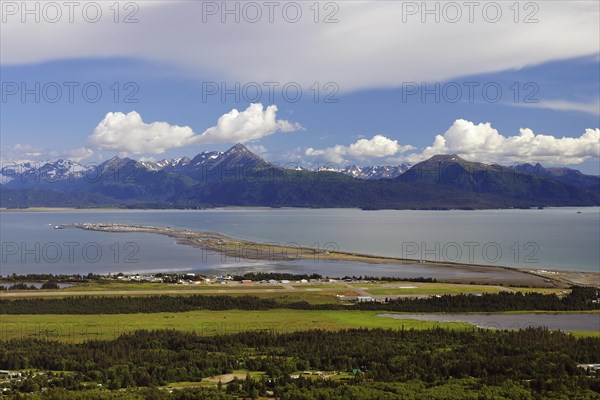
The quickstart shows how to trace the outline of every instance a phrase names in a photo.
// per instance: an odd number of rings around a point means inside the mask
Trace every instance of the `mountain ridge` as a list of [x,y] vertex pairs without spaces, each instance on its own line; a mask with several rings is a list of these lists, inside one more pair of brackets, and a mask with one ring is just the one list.
[[[215,151],[204,151],[191,158],[186,156],[156,161],[136,160],[126,157],[115,156],[99,164],[91,163],[84,164],[65,159],[37,163],[38,167],[32,162],[16,163],[14,167],[4,165],[0,172],[0,177],[10,178],[19,173],[34,173],[43,178],[52,178],[55,174],[59,180],[68,172],[76,177],[90,168],[107,169],[113,168],[130,160],[150,171],[159,171],[178,172],[183,168],[191,169],[195,166],[204,165],[225,155],[231,157],[235,149],[246,154],[258,163],[265,165],[276,165],[266,161],[249,150],[243,144],[236,144],[225,152]],[[416,164],[403,163],[396,165],[375,165],[359,166],[354,164],[343,167],[336,167],[329,165],[311,168],[297,166],[296,170],[339,172],[360,179],[371,179],[394,178],[406,172],[415,165],[423,163],[446,163],[455,160],[465,163],[473,163],[454,154],[446,155],[440,154]],[[583,184],[593,187],[600,176],[584,174],[578,170],[565,167],[544,167],[539,163],[534,164],[524,163],[506,167],[526,174],[548,176],[558,179],[562,177],[575,177],[582,180],[591,180]],[[238,156],[233,163],[231,159],[225,163],[231,165],[235,164],[242,165],[247,163]],[[212,169],[223,162],[220,161],[210,163]],[[478,163],[489,166],[498,164],[492,164]]]
[[[129,158],[114,157],[100,164],[88,167],[68,160],[59,160],[36,167],[29,164],[16,168],[4,167],[0,172],[3,178],[1,204],[10,207],[43,205],[44,199],[53,204],[69,203],[63,194],[68,193],[81,205],[104,203],[125,206],[155,205],[163,207],[189,207],[226,205],[261,206],[397,208],[493,208],[578,205],[600,205],[600,178],[566,168],[547,169],[540,165],[522,164],[512,167],[468,161],[456,155],[437,155],[414,165],[358,167],[354,165],[339,169],[328,167],[314,170],[283,168],[268,162],[242,145],[238,144],[223,152],[205,151],[191,158],[184,157],[158,161],[139,161]],[[44,196],[35,191],[44,191]]]

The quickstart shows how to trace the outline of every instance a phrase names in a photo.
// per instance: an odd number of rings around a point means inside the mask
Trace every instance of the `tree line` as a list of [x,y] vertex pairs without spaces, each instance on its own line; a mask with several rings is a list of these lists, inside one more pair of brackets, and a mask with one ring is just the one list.
[[219,311],[236,309],[243,310],[265,310],[285,308],[307,310],[358,310],[408,312],[493,312],[530,310],[551,311],[583,311],[600,309],[598,298],[598,289],[587,287],[574,287],[571,293],[561,298],[553,294],[506,292],[476,296],[465,294],[425,298],[402,298],[381,302],[359,303],[351,305],[337,304],[313,304],[306,302],[284,302],[272,299],[265,299],[254,296],[200,295],[157,295],[141,297],[127,296],[86,296],[54,298],[0,299],[0,314],[124,314],[139,313],[184,312],[199,310],[208,310]]
[[0,290],[36,290],[41,289],[39,290],[59,289],[60,287],[56,281],[48,281],[41,284],[39,288],[35,284],[28,285],[25,283],[21,282],[10,285],[0,285]]

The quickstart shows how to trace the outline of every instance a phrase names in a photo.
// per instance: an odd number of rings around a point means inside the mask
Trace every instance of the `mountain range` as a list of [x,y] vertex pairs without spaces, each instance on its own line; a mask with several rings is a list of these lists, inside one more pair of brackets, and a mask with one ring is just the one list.
[[86,165],[67,160],[60,160],[38,166],[30,163],[6,165],[0,170],[0,207],[63,206],[87,207],[100,206],[179,208],[194,208],[233,205],[237,206],[304,207],[358,207],[366,209],[391,208],[395,209],[418,208],[426,209],[536,207],[551,206],[592,206],[600,204],[600,177],[583,174],[579,171],[566,168],[545,168],[539,164],[522,164],[510,167],[467,161],[455,155],[438,155],[414,165],[358,167],[354,165],[343,168],[323,167],[312,170],[301,168],[285,168],[268,162],[238,143],[225,152],[206,151],[191,158],[186,157],[155,162],[115,157],[100,164]]
[[[92,174],[97,169],[102,169],[97,165],[81,164],[73,161],[60,159],[54,162],[49,162],[38,165],[29,162],[21,164],[7,165],[0,169],[0,183],[6,183],[17,179],[24,183],[45,180],[57,181],[78,178],[87,174]],[[137,161],[137,166],[143,167],[149,171],[154,172],[163,170],[169,172],[182,173],[186,174],[191,172],[195,169],[201,169],[203,165],[216,164],[222,161],[224,152],[211,151],[202,153],[191,159],[186,157],[171,159],[164,159],[160,161]],[[329,164],[317,167],[313,170],[320,171],[339,172],[358,179],[370,179],[395,178],[408,170],[412,165],[403,162],[401,165],[393,166],[384,165],[380,166],[362,166],[352,165],[341,168]],[[107,161],[108,165],[120,163],[122,159],[116,157]],[[311,169],[295,166],[295,170],[311,171]],[[245,162],[242,158],[234,162]],[[16,181],[11,185],[20,186]],[[232,159],[224,162],[231,163]]]

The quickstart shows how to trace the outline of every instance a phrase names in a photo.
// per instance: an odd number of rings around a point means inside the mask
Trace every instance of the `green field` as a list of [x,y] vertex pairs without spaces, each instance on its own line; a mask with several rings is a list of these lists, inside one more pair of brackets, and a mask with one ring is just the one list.
[[433,295],[456,294],[483,293],[498,293],[504,291],[513,292],[517,291],[522,292],[536,292],[548,294],[553,293],[560,293],[565,291],[565,289],[545,288],[518,288],[490,285],[438,283],[395,282],[390,284],[385,284],[381,283],[356,285],[357,288],[361,288],[373,295]]
[[75,286],[57,290],[66,292],[77,291],[128,291],[159,290],[198,291],[208,290],[210,291],[221,290],[236,290],[255,289],[255,290],[284,289],[281,285],[274,284],[254,285],[230,284],[203,284],[195,285],[193,284],[187,285],[168,283],[136,282],[117,282],[108,281],[106,282],[98,282],[79,283]]
[[[54,340],[77,342],[93,339],[113,339],[124,333],[140,329],[154,330],[159,329],[172,329],[188,331],[194,331],[199,334],[208,335],[260,330],[281,333],[313,329],[334,330],[355,328],[425,329],[435,327],[442,327],[454,329],[473,329],[473,326],[465,323],[446,323],[376,317],[381,312],[348,310],[340,311],[316,311],[281,309],[262,311],[245,311],[239,310],[217,311],[198,311],[175,313],[92,315],[3,315],[0,324],[0,339],[5,339],[35,337]],[[599,332],[573,332],[578,336],[600,336]]]
[[97,315],[2,315],[0,339],[35,337],[57,340],[80,342],[91,339],[114,339],[123,333],[140,329],[173,329],[196,332],[207,335],[253,330],[271,331],[281,333],[313,329],[335,330],[347,328],[359,328],[424,329],[439,326],[457,329],[472,329],[471,325],[460,323],[442,323],[411,320],[398,320],[376,316],[380,312],[364,311],[313,311],[282,309],[263,311],[243,311],[239,310],[219,311],[199,311],[175,313]]
[[10,297],[27,297],[33,295],[42,296],[46,295],[56,297],[63,293],[67,296],[72,294],[81,295],[91,294],[96,295],[129,295],[158,294],[163,291],[166,295],[175,292],[183,294],[199,294],[208,293],[212,294],[236,292],[263,293],[281,292],[310,294],[320,292],[335,297],[336,294],[343,294],[353,290],[364,290],[373,295],[435,295],[469,293],[497,293],[503,291],[516,292],[535,292],[547,294],[555,293],[560,295],[568,293],[569,289],[551,288],[527,288],[474,284],[438,283],[420,283],[399,281],[393,282],[378,282],[370,283],[356,282],[343,284],[339,283],[317,283],[299,284],[293,282],[284,286],[280,284],[241,284],[237,283],[217,284],[186,285],[167,283],[103,281],[92,281],[94,282],[79,283],[72,287],[54,290],[16,291],[10,291]]
[[570,332],[573,336],[578,337],[596,337],[600,338],[600,331],[572,331]]

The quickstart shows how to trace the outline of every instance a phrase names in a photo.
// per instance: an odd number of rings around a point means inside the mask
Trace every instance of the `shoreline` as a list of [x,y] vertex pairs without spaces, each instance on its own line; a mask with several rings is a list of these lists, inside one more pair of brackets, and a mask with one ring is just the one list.
[[[538,210],[535,207],[525,208],[425,208],[421,209],[409,208],[396,209],[392,208],[370,209],[366,209],[358,207],[280,207],[258,206],[220,206],[199,208],[125,208],[117,206],[111,207],[38,207],[12,208],[0,207],[0,213],[5,212],[66,212],[89,211],[195,211],[218,210],[271,210],[275,211],[280,210],[354,210],[370,212],[385,211],[437,211],[441,212],[450,211],[462,211],[466,212],[479,211],[534,210]],[[600,206],[593,205],[591,206],[548,206],[538,211],[549,210],[574,209],[600,209]]]
[[318,259],[333,262],[361,262],[371,264],[421,265],[425,267],[435,267],[468,270],[475,272],[482,272],[507,271],[517,274],[523,274],[522,279],[537,287],[583,285],[600,286],[600,274],[583,271],[571,271],[520,269],[515,267],[428,261],[381,256],[344,251],[331,251],[300,246],[296,247],[286,246],[270,243],[262,243],[234,238],[215,232],[196,231],[189,229],[140,225],[132,225],[105,223],[79,223],[64,226],[68,228],[105,232],[120,233],[142,233],[159,234],[176,239],[177,243],[215,252],[234,258],[253,260],[274,261],[288,261]]
[[118,207],[93,207],[87,208],[65,207],[29,207],[27,208],[0,208],[0,213],[5,212],[64,212],[90,211],[131,211],[131,209],[122,208]]

